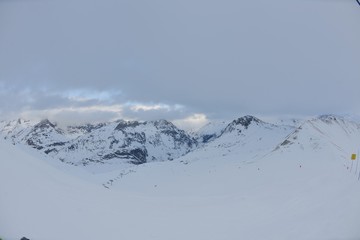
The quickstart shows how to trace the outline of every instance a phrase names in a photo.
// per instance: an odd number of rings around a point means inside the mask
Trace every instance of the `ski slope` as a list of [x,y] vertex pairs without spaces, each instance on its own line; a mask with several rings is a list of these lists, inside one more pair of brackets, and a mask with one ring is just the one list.
[[[353,127],[354,134],[342,134],[339,127],[327,135],[331,137],[331,142],[322,137],[308,124],[299,130],[293,144],[282,146],[261,157],[253,158],[238,151],[233,154],[214,154],[220,150],[210,145],[207,150],[195,151],[174,161],[148,163],[117,172],[108,173],[109,181],[102,185],[60,170],[1,140],[0,145],[1,158],[0,165],[0,237],[6,240],[15,240],[25,236],[32,240],[124,239],[177,240],[193,239],[200,240],[219,240],[257,239],[280,240],[296,239],[303,240],[355,240],[360,238],[360,182],[354,169],[348,169],[350,161],[345,158],[353,149],[342,146],[358,139],[355,134],[358,129]],[[313,124],[319,129],[325,129],[328,124],[318,121]],[[315,139],[318,143],[304,141],[314,135],[319,137]],[[341,147],[336,149],[333,143]],[[336,135],[341,138],[336,142]]]

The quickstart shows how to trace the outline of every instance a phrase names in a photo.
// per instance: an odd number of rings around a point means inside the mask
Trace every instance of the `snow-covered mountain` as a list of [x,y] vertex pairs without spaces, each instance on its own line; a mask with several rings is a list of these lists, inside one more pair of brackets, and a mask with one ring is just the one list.
[[33,127],[34,123],[30,121],[21,119],[16,119],[18,120],[8,121],[1,121],[0,124],[0,133],[3,137],[5,139],[10,140],[13,144],[17,144],[21,138],[29,132],[31,127]]
[[221,130],[217,129],[213,134],[208,135],[212,136],[210,141],[206,142],[202,147],[196,150],[197,152],[201,152],[201,154],[210,158],[216,158],[228,155],[237,155],[246,156],[247,160],[255,158],[261,158],[273,149],[289,135],[295,128],[287,125],[281,126],[267,123],[253,116],[246,116],[236,119],[224,126]]
[[14,144],[24,144],[36,149],[44,152],[49,153],[62,146],[69,140],[62,129],[59,128],[48,120],[43,120],[38,123],[35,123],[27,120],[20,119],[8,122],[2,122],[0,130],[0,134],[4,135],[4,139],[8,139]]
[[228,121],[211,121],[197,131],[193,133],[193,134],[200,144],[201,143],[207,143],[215,139],[220,136],[222,132],[226,127],[229,123]]
[[67,162],[70,162],[77,165],[86,165],[94,163],[109,164],[126,163],[141,164],[146,162],[172,160],[181,156],[187,153],[196,147],[197,143],[194,138],[190,137],[187,133],[179,129],[169,122],[165,120],[141,122],[134,121],[130,122],[123,121],[112,123],[102,127],[98,128],[71,141],[63,148],[59,149],[53,156]]
[[65,131],[67,134],[67,136],[74,139],[85,134],[87,134],[93,131],[94,130],[101,128],[109,124],[109,123],[90,124],[88,123],[89,124],[71,126],[67,126],[65,129]]
[[71,126],[63,130],[59,128],[48,120],[44,120],[35,124],[29,121],[24,120],[19,120],[2,123],[0,132],[5,139],[10,139],[13,144],[22,144],[38,150],[46,154],[51,157],[73,165],[106,164],[141,164],[146,162],[172,160],[185,154],[197,147],[197,141],[184,131],[179,129],[170,122],[163,120],[145,122],[129,121],[119,121],[94,125],[88,124],[81,126]]
[[[359,124],[340,117],[327,115],[307,120],[298,128],[272,125],[249,115],[232,121],[221,130],[221,134],[211,141],[196,147],[187,154],[171,161],[154,162],[140,165],[130,165],[126,172],[121,169],[99,174],[77,172],[50,166],[47,158],[36,158],[0,139],[0,239],[19,239],[24,236],[30,239],[86,239],[90,240],[101,239],[167,240],[200,239],[216,240],[220,239],[235,240],[242,239],[267,240],[323,240],[336,239],[341,240],[360,239],[360,205],[359,170],[349,156],[359,148],[360,137]],[[113,136],[120,139],[125,139],[142,131],[149,137],[152,130],[164,137],[161,132],[172,128],[168,122],[156,123],[117,122],[87,133],[72,141],[90,140],[87,144],[93,144],[89,135]],[[111,140],[106,139],[98,145],[107,147]],[[71,169],[82,169],[57,162]],[[139,142],[134,140],[129,146],[138,146]],[[101,128],[105,132],[97,133]],[[107,182],[100,180],[106,178]]]
[[173,160],[192,152],[197,154],[211,158],[216,158],[228,155],[237,155],[246,156],[247,161],[251,159],[259,159],[275,151],[284,151],[291,146],[297,146],[298,148],[315,150],[325,144],[330,144],[346,158],[349,151],[354,149],[360,134],[359,124],[346,118],[332,115],[325,115],[303,121],[298,127],[283,125],[277,125],[265,122],[253,116],[244,116],[230,122],[222,121],[209,123],[193,135],[178,128],[170,122],[165,120],[142,122],[121,120],[109,123],[91,124],[76,126],[69,126],[63,129],[46,119],[37,123],[20,119],[8,122],[0,122],[0,135],[13,143],[27,146],[45,154],[47,158],[58,160],[73,165],[91,167],[95,169],[106,166],[109,170],[120,167],[127,167],[133,164],[137,165],[150,162]]
[[305,121],[297,128],[282,142],[276,147],[274,151],[289,151],[287,150],[296,148],[305,151],[311,151],[315,152],[327,147],[329,147],[335,153],[342,156],[344,158],[348,158],[349,151],[356,153],[359,146],[360,140],[360,124],[358,123],[340,116],[330,115],[320,115],[322,116]]

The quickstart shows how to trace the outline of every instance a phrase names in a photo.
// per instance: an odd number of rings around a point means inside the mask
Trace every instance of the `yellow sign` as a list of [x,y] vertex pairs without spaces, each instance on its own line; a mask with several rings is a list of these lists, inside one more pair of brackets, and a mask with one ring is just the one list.
[[351,156],[351,160],[356,160],[357,156],[356,154],[352,154]]

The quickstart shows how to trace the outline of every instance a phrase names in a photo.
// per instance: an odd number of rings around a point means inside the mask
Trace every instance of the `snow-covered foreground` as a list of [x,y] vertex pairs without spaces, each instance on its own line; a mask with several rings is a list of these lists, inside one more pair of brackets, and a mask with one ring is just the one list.
[[45,162],[34,158],[7,143],[0,141],[0,237],[6,240],[15,240],[25,236],[33,240],[131,239],[178,240],[192,239],[197,240],[281,239],[322,240],[360,240],[360,182],[354,172],[346,169],[350,162],[343,159],[327,145],[316,151],[306,151],[294,147],[290,150],[275,151],[263,158],[247,159],[238,154],[216,155],[217,149],[208,150],[207,154],[196,152],[171,162],[151,163],[134,167],[129,174],[113,179],[108,189],[100,185],[69,175],[49,165]]

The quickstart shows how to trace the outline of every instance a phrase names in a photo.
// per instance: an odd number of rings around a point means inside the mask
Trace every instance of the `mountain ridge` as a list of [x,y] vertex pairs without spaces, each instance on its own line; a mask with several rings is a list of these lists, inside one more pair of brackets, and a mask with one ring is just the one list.
[[[209,124],[195,134],[191,134],[177,127],[169,121],[164,119],[152,121],[129,121],[121,120],[110,122],[72,126],[68,126],[63,129],[47,119],[36,122],[20,119],[6,122],[0,121],[0,135],[5,139],[9,140],[15,145],[22,144],[45,154],[49,158],[54,159],[71,165],[96,168],[103,165],[120,166],[137,165],[157,161],[171,161],[194,151],[200,151],[212,153],[214,157],[220,154],[244,154],[252,158],[262,157],[272,151],[282,151],[291,145],[296,144],[309,147],[309,142],[316,145],[313,139],[326,138],[326,134],[321,135],[321,131],[327,131],[331,133],[331,127],[343,132],[341,136],[348,134],[360,134],[360,124],[340,116],[328,114],[305,120],[297,127],[268,123],[254,116],[248,115],[237,118],[232,121]],[[304,127],[310,132],[302,135],[314,135],[310,138],[302,137],[302,144],[295,142]],[[336,140],[332,139],[330,143],[336,145]]]

